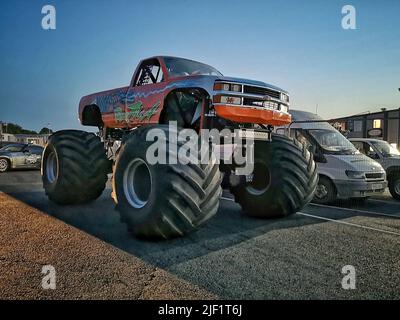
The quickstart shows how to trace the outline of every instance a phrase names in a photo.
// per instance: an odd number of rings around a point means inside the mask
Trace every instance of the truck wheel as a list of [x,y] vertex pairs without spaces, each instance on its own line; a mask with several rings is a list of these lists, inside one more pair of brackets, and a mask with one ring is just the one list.
[[105,188],[107,177],[107,171],[109,164],[103,144],[95,134],[76,130],[63,130],[51,135],[43,153],[41,171],[43,185],[46,194],[50,200],[61,205],[78,204],[89,202],[99,197]]
[[0,172],[5,172],[9,170],[10,166],[10,164],[8,160],[4,158],[0,158]]
[[393,198],[397,200],[400,200],[400,174],[398,174],[393,176],[388,179],[389,185],[389,190]]
[[259,141],[255,141],[254,160],[254,169],[252,181],[245,184],[241,184],[231,189],[236,201],[248,215],[261,218],[271,218],[288,216],[302,209],[312,198],[317,184],[318,178],[315,162],[307,149],[299,142],[285,136],[273,134],[271,142]]
[[337,197],[337,193],[335,187],[329,178],[324,177],[320,177],[319,180],[315,193],[314,197],[313,202],[319,204],[327,204],[335,201]]
[[167,239],[183,235],[195,230],[217,213],[222,190],[220,185],[222,177],[215,157],[211,156],[205,165],[190,163],[186,165],[180,163],[181,156],[177,156],[177,164],[150,164],[147,158],[146,153],[148,149],[155,142],[146,140],[147,133],[154,128],[164,133],[166,137],[158,153],[166,151],[167,158],[174,154],[169,151],[168,143],[169,131],[167,124],[156,126],[147,126],[136,129],[122,146],[117,159],[113,179],[113,197],[121,216],[121,220],[127,224],[129,231],[138,237],[150,239]]

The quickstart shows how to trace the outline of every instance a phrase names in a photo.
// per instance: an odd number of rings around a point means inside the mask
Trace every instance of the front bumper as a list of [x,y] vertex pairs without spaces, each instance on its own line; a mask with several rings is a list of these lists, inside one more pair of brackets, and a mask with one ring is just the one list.
[[244,106],[230,105],[216,104],[214,106],[217,116],[226,119],[236,122],[243,123],[248,123],[265,124],[269,125],[278,126],[286,125],[291,123],[291,115],[282,111],[262,108],[242,107]]
[[333,180],[337,190],[337,194],[338,198],[346,199],[349,198],[361,198],[383,193],[386,188],[388,184],[387,181],[367,181],[363,180],[359,181],[349,180]]

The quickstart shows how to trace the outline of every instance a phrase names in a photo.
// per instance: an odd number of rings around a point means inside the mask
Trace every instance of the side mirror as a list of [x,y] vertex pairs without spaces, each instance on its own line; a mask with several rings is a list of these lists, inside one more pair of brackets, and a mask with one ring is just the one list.
[[311,144],[310,144],[308,148],[309,152],[313,154],[315,156],[317,152],[316,146]]

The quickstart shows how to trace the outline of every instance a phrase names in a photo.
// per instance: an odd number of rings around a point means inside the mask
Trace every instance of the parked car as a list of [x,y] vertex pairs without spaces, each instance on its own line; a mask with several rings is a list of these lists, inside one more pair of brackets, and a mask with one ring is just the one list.
[[387,142],[382,140],[365,138],[352,138],[348,140],[350,140],[360,152],[375,160],[381,164],[386,171],[389,188],[389,190],[393,198],[400,200],[400,153],[397,149],[392,146]]
[[13,143],[14,142],[0,141],[0,149],[8,145]]
[[35,168],[40,169],[41,159],[43,148],[40,146],[28,144],[18,144],[14,143],[6,146],[0,149],[0,172],[4,172],[11,169],[24,168]]
[[386,175],[385,171],[379,163],[359,152],[349,140],[327,122],[317,115],[309,112],[295,110],[291,110],[292,120],[292,124],[283,128],[278,128],[276,132],[287,134],[295,138],[307,146],[307,147],[313,154],[318,169],[319,181],[313,201],[320,204],[332,202],[339,198],[344,199],[352,198],[365,199],[369,196],[376,194],[383,193],[387,186]]

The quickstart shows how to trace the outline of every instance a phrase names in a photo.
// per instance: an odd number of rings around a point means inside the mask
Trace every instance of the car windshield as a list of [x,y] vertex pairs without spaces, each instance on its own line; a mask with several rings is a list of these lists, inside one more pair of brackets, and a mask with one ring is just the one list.
[[309,132],[325,152],[333,154],[339,154],[346,155],[355,154],[359,153],[352,143],[343,136],[342,134],[335,130],[321,129],[310,129]]
[[400,156],[400,154],[399,150],[398,150],[385,141],[372,141],[372,143],[377,150],[384,156],[382,157],[396,157]]
[[0,151],[13,152],[20,152],[24,149],[25,145],[8,145],[0,149]]
[[175,77],[193,75],[208,75],[223,76],[220,72],[214,68],[208,65],[198,62],[186,59],[169,57],[165,57],[164,59],[166,67],[170,76]]

